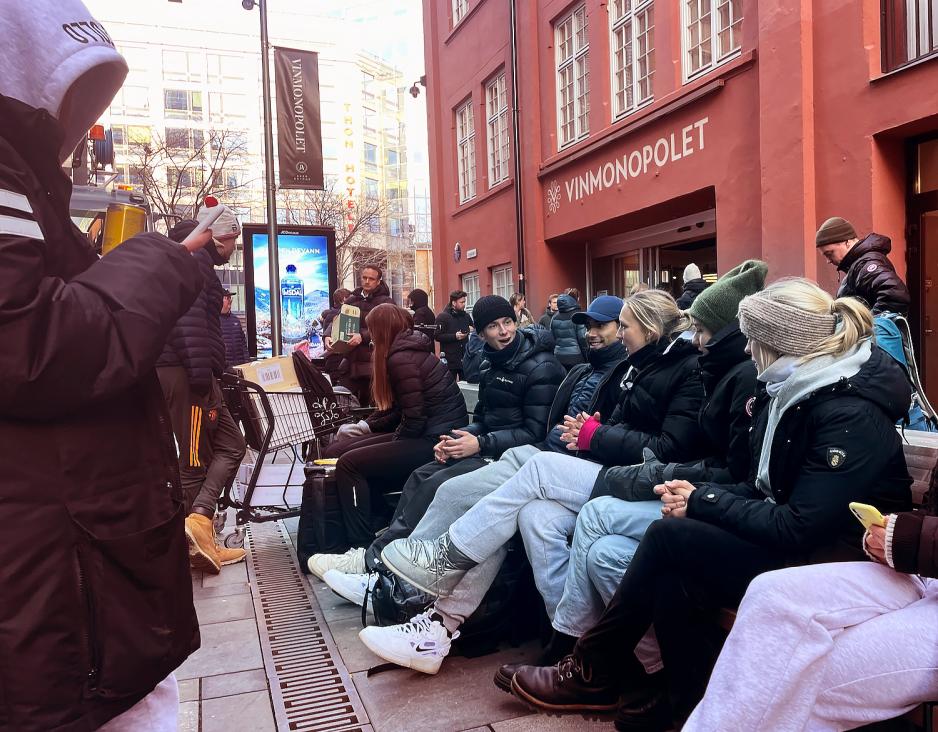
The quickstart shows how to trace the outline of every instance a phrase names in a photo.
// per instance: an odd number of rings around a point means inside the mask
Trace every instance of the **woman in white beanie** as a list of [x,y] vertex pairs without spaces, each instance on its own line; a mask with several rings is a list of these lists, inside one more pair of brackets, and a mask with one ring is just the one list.
[[[512,692],[537,708],[555,711],[578,711],[613,706],[624,688],[630,700],[619,703],[618,729],[666,729],[683,723],[703,694],[722,639],[710,619],[718,608],[738,605],[753,577],[786,566],[860,558],[860,527],[848,510],[849,501],[870,503],[885,511],[905,511],[911,506],[910,479],[894,422],[905,410],[911,394],[905,376],[889,356],[872,347],[872,317],[864,305],[850,298],[835,300],[807,279],[782,280],[740,301],[739,320],[766,391],[754,406],[753,438],[755,479],[734,485],[669,481],[654,489],[662,497],[665,520],[653,523],[645,534],[618,589],[599,621],[579,639],[571,655],[555,667],[524,667],[514,675]],[[665,669],[658,679],[648,678],[631,653],[651,624],[655,629]],[[726,718],[709,719],[695,729],[776,729],[775,724],[740,726],[732,694],[716,695],[714,709]],[[777,674],[784,672],[789,656],[773,651],[777,671],[730,672],[741,685],[762,686],[766,700],[772,697]]]

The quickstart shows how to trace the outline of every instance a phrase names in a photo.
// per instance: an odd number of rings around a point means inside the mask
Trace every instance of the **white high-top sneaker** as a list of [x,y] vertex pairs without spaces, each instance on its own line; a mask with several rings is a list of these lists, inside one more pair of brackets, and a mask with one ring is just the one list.
[[440,621],[432,618],[433,608],[414,617],[407,623],[385,627],[369,626],[360,631],[359,636],[366,647],[380,657],[390,662],[428,674],[436,674],[439,670],[443,660],[448,654],[453,640],[459,636],[458,630],[451,636]]
[[343,554],[315,554],[309,557],[307,565],[311,573],[321,579],[327,571],[334,569],[351,574],[366,573],[365,548],[353,548]]
[[364,604],[366,590],[371,593],[378,578],[377,573],[368,574],[348,573],[333,569],[326,571],[322,578],[326,585],[342,598],[359,607]]

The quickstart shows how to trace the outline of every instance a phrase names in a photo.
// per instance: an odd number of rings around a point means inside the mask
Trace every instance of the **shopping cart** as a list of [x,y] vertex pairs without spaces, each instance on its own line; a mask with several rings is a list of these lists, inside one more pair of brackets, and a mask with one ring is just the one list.
[[343,424],[370,410],[357,410],[357,403],[350,393],[330,388],[300,388],[294,391],[270,392],[255,383],[225,373],[222,380],[226,401],[237,406],[249,451],[239,474],[240,480],[233,481],[219,499],[220,521],[229,507],[235,509],[236,523],[235,534],[225,539],[226,546],[238,545],[242,538],[244,525],[250,522],[263,522],[299,516],[305,460],[320,457],[322,444]]

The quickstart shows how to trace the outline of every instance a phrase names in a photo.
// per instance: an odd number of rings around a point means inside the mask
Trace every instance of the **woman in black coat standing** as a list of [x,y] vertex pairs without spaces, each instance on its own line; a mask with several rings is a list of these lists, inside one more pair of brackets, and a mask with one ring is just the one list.
[[375,405],[397,423],[393,431],[362,437],[339,458],[336,468],[336,479],[348,546],[365,547],[373,541],[377,529],[383,528],[384,512],[375,510],[383,494],[399,491],[413,470],[433,460],[433,448],[441,435],[469,423],[464,400],[448,368],[429,352],[427,336],[414,331],[411,315],[400,307],[387,303],[376,306],[366,318],[374,349],[372,395]]

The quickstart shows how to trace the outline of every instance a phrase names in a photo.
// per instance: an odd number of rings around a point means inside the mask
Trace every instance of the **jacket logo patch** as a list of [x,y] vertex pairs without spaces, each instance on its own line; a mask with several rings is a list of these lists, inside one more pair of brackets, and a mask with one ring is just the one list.
[[213,408],[208,411],[208,418],[211,423],[216,422],[218,417],[218,409]]
[[874,263],[867,265],[866,271],[870,273],[877,271],[878,265]]
[[842,466],[846,460],[846,453],[844,450],[837,448],[828,448],[827,455],[827,462],[831,468],[836,469]]
[[511,385],[513,381],[507,378],[500,376],[496,376],[494,380]]
[[753,396],[748,399],[745,405],[745,411],[747,415],[751,418],[753,415],[754,406],[755,402],[755,397]]

